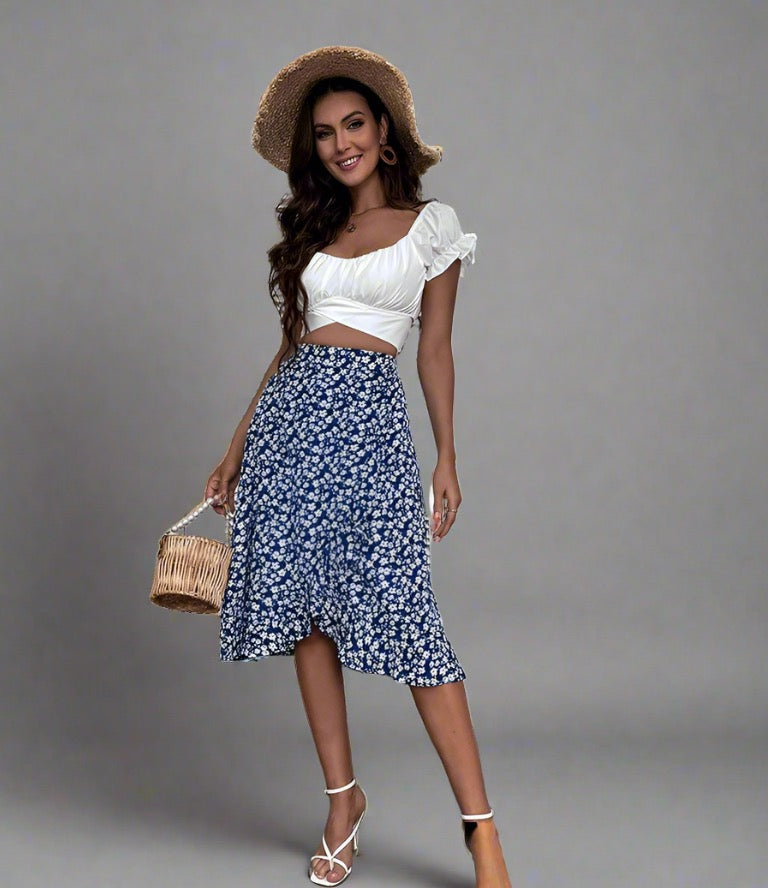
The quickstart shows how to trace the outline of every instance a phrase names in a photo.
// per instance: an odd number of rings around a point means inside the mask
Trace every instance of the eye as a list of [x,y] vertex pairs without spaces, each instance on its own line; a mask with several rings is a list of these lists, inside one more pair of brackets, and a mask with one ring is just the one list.
[[[348,124],[348,128],[352,128],[357,129],[364,125],[364,120],[361,118],[355,118]],[[331,130],[318,130],[315,134],[318,139],[321,139],[330,134]]]

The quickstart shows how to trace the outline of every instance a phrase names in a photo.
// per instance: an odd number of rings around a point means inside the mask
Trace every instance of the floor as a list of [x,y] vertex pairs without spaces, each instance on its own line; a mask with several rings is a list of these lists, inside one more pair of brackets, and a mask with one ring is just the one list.
[[[768,747],[759,737],[555,737],[511,735],[502,743],[483,743],[486,776],[514,888],[768,888]],[[256,753],[252,780],[239,779],[234,772],[237,755],[192,759],[181,750],[177,762],[158,770],[155,755],[132,746],[110,756],[83,748],[56,761],[35,761],[35,750],[26,749],[25,766],[4,775],[0,803],[0,846],[4,888],[89,888],[260,886],[267,888],[306,884],[305,863],[319,840],[326,809],[312,747],[301,739],[279,746],[285,767],[277,773]],[[359,888],[396,885],[429,888],[473,888],[471,859],[463,849],[457,811],[438,761],[425,736],[398,737],[394,747],[382,737],[357,742],[356,764],[370,801],[351,878]]]

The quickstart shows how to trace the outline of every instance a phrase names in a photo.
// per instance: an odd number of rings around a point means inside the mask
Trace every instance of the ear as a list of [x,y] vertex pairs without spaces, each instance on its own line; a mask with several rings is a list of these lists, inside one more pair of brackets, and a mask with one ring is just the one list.
[[389,121],[386,113],[384,112],[379,123],[379,136],[380,142],[383,138],[383,144],[386,143],[389,124]]

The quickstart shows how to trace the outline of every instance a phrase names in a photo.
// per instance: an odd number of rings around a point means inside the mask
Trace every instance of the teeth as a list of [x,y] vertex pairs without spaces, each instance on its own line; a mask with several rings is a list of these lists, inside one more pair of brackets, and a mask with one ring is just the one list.
[[343,167],[349,166],[357,160],[360,156],[359,154],[357,157],[351,158],[346,161],[340,163],[339,165]]

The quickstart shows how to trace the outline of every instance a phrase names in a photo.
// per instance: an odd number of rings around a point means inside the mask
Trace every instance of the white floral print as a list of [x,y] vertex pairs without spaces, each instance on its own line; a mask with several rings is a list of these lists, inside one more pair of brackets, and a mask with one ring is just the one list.
[[220,660],[259,660],[270,655],[292,655],[296,642],[310,634],[312,622],[335,642],[342,666],[416,686],[432,686],[467,678],[446,635],[431,583],[430,529],[404,392],[395,355],[356,348],[300,343],[295,353],[270,377],[257,404],[247,434],[240,479],[235,492],[231,564],[221,609]]

